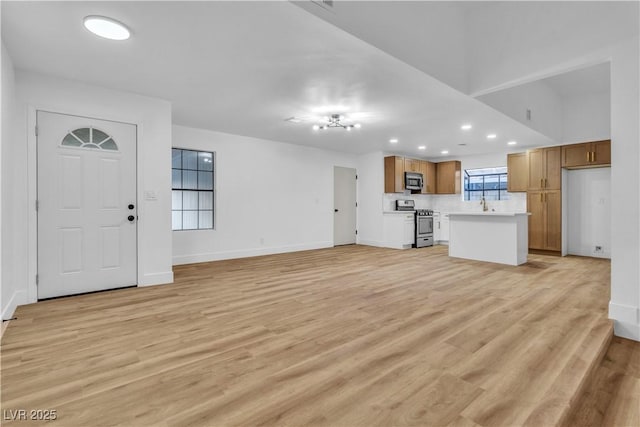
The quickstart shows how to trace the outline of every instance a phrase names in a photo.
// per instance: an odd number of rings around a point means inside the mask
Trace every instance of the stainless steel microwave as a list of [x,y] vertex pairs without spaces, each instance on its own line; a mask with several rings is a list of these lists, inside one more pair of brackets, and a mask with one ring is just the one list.
[[405,189],[410,190],[422,190],[423,186],[423,176],[421,173],[409,172],[405,172]]

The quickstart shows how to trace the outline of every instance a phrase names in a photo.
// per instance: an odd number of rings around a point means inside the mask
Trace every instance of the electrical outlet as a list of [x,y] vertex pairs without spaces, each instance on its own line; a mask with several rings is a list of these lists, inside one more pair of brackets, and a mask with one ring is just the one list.
[[595,248],[594,252],[597,253],[601,253],[602,251],[602,246],[595,246]]

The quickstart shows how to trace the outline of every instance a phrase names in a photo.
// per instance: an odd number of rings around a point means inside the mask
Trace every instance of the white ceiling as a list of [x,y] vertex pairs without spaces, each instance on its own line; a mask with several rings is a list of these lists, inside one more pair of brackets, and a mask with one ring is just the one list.
[[610,62],[600,64],[576,70],[541,80],[541,81],[549,86],[561,97],[573,97],[595,92],[610,92]]
[[[449,156],[504,151],[508,140],[518,140],[518,147],[549,144],[549,139],[474,99],[467,96],[325,21],[287,2],[8,2],[2,1],[2,37],[17,68],[29,70],[170,100],[173,104],[173,121],[178,124],[249,136],[356,153],[384,150],[415,156],[438,157],[443,149],[450,150]],[[351,132],[335,129],[322,132],[311,131],[311,123],[290,123],[283,120],[289,116],[317,116],[315,111],[329,105],[343,105],[346,113],[361,113],[362,128]],[[89,14],[109,16],[129,25],[134,36],[128,41],[116,42],[100,39],[83,29],[82,18]],[[462,123],[471,123],[475,126],[469,133],[459,130]],[[490,142],[485,137],[488,132],[498,133],[498,138]],[[387,142],[392,136],[401,140],[395,147]],[[426,151],[418,151],[418,145],[427,145]]]

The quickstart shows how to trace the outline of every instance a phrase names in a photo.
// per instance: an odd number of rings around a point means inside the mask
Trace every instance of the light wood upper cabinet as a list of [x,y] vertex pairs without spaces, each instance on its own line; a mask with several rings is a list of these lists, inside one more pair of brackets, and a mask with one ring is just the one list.
[[507,172],[508,176],[507,187],[507,191],[512,192],[526,192],[528,188],[528,176],[529,166],[526,152],[520,153],[508,154],[507,159]]
[[422,194],[434,194],[436,191],[436,182],[437,178],[436,168],[436,164],[428,161],[421,161],[421,172],[423,175],[424,182],[423,185]]
[[440,162],[436,164],[436,194],[460,194],[461,190],[461,161],[448,161],[446,162]]
[[609,166],[611,163],[611,140],[603,140],[592,142],[568,145],[562,147],[562,167],[574,169],[583,168]]
[[419,160],[407,158],[406,158],[404,160],[404,171],[407,172],[422,173],[421,163],[423,163]]
[[398,193],[404,191],[404,174],[405,160],[403,157],[395,156],[389,156],[384,159],[385,188],[384,193]]
[[611,165],[611,140],[604,140],[591,143],[593,152],[592,159],[592,164],[602,166],[606,165],[609,166]]
[[561,163],[562,151],[561,147],[551,147],[532,150],[527,152],[528,162],[528,190],[561,190]]

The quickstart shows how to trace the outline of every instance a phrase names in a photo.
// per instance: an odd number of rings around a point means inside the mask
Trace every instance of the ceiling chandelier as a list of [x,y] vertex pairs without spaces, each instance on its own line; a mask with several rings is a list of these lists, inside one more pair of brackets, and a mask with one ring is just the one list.
[[329,117],[326,117],[325,119],[327,123],[323,124],[317,124],[313,126],[313,130],[323,130],[331,128],[342,128],[350,131],[354,128],[359,128],[362,126],[358,123],[352,124],[344,124],[340,121],[345,118],[339,114],[333,114]]

